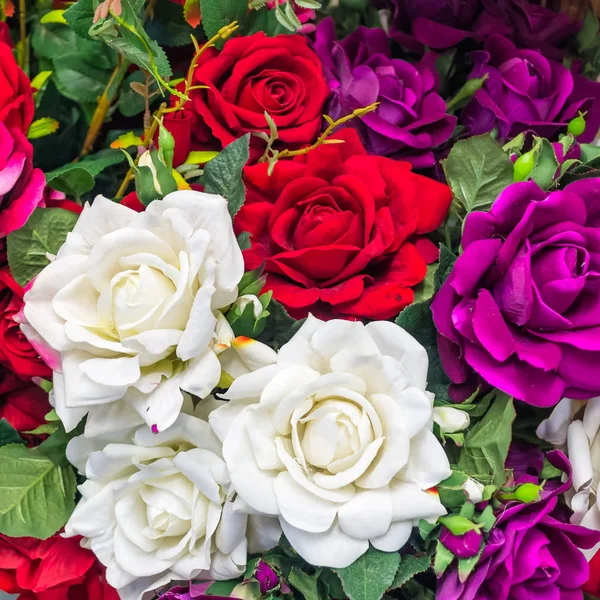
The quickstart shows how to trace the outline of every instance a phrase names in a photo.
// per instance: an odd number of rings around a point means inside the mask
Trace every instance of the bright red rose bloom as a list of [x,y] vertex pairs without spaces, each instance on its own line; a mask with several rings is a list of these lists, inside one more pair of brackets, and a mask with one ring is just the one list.
[[34,107],[33,96],[30,81],[16,62],[11,47],[5,43],[0,43],[0,123],[4,123],[8,129],[17,128],[22,132],[26,133],[33,119],[34,113]]
[[[18,432],[30,431],[45,423],[45,416],[52,410],[48,400],[48,394],[40,387],[33,383],[24,381],[16,377],[14,373],[0,367],[0,419],[5,418]],[[0,558],[0,568],[3,566]]]
[[119,600],[115,590],[107,584],[104,578],[104,569],[100,566],[92,552],[80,547],[80,538],[62,538],[58,534],[46,540],[39,540],[27,537],[15,538],[0,535],[0,590],[13,594],[19,594],[19,600]]
[[426,263],[436,259],[436,247],[423,235],[441,226],[451,201],[451,193],[448,186],[412,172],[410,164],[367,154],[353,129],[347,128],[332,136],[346,143],[322,146],[293,160],[278,161],[270,178],[266,163],[246,167],[244,175],[247,188],[247,200],[235,219],[236,232],[250,232],[251,247],[244,251],[246,269],[254,269],[265,263],[266,287],[295,316],[303,316],[310,312],[324,318],[336,317],[386,319],[394,316],[414,300],[412,288],[426,276]]
[[[212,47],[202,56],[194,73],[194,85],[205,85],[209,87],[192,92],[193,107],[198,116],[197,128],[205,125],[224,146],[247,132],[270,132],[263,112],[268,112],[277,126],[280,140],[287,146],[297,146],[312,143],[321,128],[323,107],[330,91],[324,79],[320,61],[303,36],[295,34],[267,37],[262,31],[251,36],[234,38],[227,41],[221,53]],[[264,145],[258,138],[253,137],[253,144],[258,143]],[[196,132],[196,137],[203,137]]]
[[8,268],[0,268],[0,363],[20,377],[26,379],[36,376],[43,377],[50,377],[52,373],[51,369],[45,364],[21,331],[19,324],[14,321],[14,317],[19,313],[23,305],[23,290],[19,284],[15,282]]

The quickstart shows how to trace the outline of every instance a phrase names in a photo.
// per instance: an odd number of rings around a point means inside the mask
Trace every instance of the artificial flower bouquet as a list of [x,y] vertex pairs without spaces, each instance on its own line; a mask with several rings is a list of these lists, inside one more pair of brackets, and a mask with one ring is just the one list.
[[0,590],[22,600],[246,600],[580,600],[600,596],[600,446],[600,33],[594,9],[518,0],[74,0],[0,0]]

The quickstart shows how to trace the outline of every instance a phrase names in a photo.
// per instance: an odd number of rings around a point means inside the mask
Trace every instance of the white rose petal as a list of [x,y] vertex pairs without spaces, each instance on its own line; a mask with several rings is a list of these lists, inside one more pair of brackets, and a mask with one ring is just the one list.
[[[145,592],[172,580],[205,579],[229,580],[243,574],[248,550],[247,537],[253,537],[253,551],[262,552],[276,544],[281,532],[276,519],[254,521],[234,506],[230,477],[221,454],[221,444],[205,421],[182,412],[169,430],[154,435],[144,426],[120,437],[88,440],[82,436],[70,441],[69,455],[80,451],[88,456],[85,471],[88,478],[80,488],[82,498],[65,527],[66,536],[83,535],[85,547],[91,548],[106,567],[107,582],[116,588],[122,600],[140,600]],[[255,522],[259,526],[256,533],[250,531]]]
[[[52,355],[55,374],[54,405],[67,430],[73,429],[85,414],[89,414],[85,435],[91,437],[144,423],[161,432],[176,420],[183,402],[182,389],[204,398],[219,382],[221,374],[215,329],[219,320],[224,320],[220,311],[234,302],[237,296],[237,285],[243,274],[243,259],[234,235],[226,201],[219,196],[190,191],[179,191],[151,203],[142,214],[99,196],[91,206],[87,205],[54,261],[41,272],[25,296],[21,329],[50,357],[47,347],[60,355],[60,361]],[[256,350],[241,357],[246,372],[268,363],[268,352]],[[118,417],[126,415],[126,425],[122,426]],[[126,406],[115,411],[114,405]]]
[[314,565],[344,568],[366,552],[370,544],[385,551],[397,551],[407,542],[411,529],[421,518],[434,519],[446,512],[436,493],[430,489],[451,474],[447,457],[431,430],[433,423],[433,397],[424,391],[428,354],[413,338],[393,323],[361,323],[337,320],[324,323],[310,316],[294,337],[279,352],[274,363],[236,378],[226,395],[230,402],[210,413],[210,424],[224,444],[223,453],[237,497],[235,508],[254,517],[276,515],[289,542],[303,558]]

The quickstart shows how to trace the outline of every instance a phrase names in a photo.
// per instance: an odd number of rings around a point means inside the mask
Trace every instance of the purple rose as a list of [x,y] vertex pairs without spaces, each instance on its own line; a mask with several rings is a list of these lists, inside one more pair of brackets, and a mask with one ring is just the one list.
[[544,490],[539,501],[528,504],[509,502],[498,511],[496,524],[491,531],[482,555],[475,569],[464,582],[460,581],[457,567],[453,566],[445,572],[439,583],[436,597],[449,600],[574,600],[582,598],[581,588],[588,578],[589,566],[581,550],[591,548],[600,541],[600,533],[562,521],[556,511],[559,496],[571,487],[571,467],[565,456],[558,450],[546,455],[551,463],[567,473],[569,480],[552,490]]
[[425,47],[436,49],[451,48],[472,35],[472,27],[482,8],[481,2],[477,0],[392,0],[393,8],[393,16],[390,31],[390,36],[401,45],[410,51],[421,53]]
[[539,446],[521,441],[513,440],[511,443],[505,465],[507,469],[513,470],[513,485],[521,485],[527,483],[532,483],[537,484],[543,467],[544,459],[544,455]]
[[600,126],[600,84],[570,71],[560,63],[546,58],[536,51],[519,49],[509,40],[501,36],[491,36],[486,41],[484,51],[473,52],[474,66],[469,78],[480,78],[487,75],[487,79],[462,112],[460,123],[465,126],[469,135],[481,134],[497,128],[500,140],[505,141],[526,130],[531,130],[541,136],[551,138],[561,132],[565,133],[569,121],[578,115],[579,111],[586,112],[586,131],[578,138],[578,142],[589,142],[593,140]]
[[375,111],[348,124],[356,128],[368,152],[372,154],[388,156],[409,161],[416,167],[432,166],[435,162],[432,149],[450,138],[456,123],[456,118],[447,114],[445,101],[438,94],[439,82],[433,54],[426,54],[418,65],[391,58],[387,37],[383,30],[362,27],[340,42],[336,42],[333,19],[327,18],[317,28],[314,47],[322,62],[326,80],[332,93],[328,108],[329,115],[336,119],[375,102],[381,103]]
[[539,51],[548,58],[561,59],[564,53],[563,48],[572,37],[576,35],[581,27],[581,23],[572,21],[566,13],[552,10],[546,7],[530,3],[525,0],[482,0],[484,9],[474,26],[475,35],[484,38],[490,35],[501,34],[513,40],[518,47],[532,49]]
[[493,386],[532,405],[546,407],[553,406],[563,397],[586,399],[600,395],[600,382],[596,368],[600,361],[600,178],[588,178],[571,183],[563,191],[545,192],[532,181],[512,184],[501,193],[489,212],[470,212],[465,222],[462,243],[464,250],[432,304],[433,317],[439,332],[438,343],[443,366],[451,380],[460,387],[470,381],[474,372]]
[[7,129],[4,124],[0,123],[0,238],[6,237],[10,232],[20,228],[24,225],[35,208],[43,202],[45,183],[44,175],[40,169],[34,169],[32,161],[33,149],[31,144],[18,128]]
[[490,35],[502,35],[514,41],[518,47],[538,50],[548,57],[561,59],[563,52],[562,47],[579,31],[581,24],[572,22],[566,14],[522,0],[391,0],[390,4],[393,11],[390,32],[392,38],[410,51],[420,53],[427,47],[434,49],[444,49],[452,47],[468,38],[481,42]]

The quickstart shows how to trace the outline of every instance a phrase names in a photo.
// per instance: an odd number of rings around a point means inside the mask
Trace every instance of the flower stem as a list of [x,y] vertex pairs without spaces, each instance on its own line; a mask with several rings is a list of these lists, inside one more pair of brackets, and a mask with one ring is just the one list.
[[91,152],[103,125],[110,107],[117,96],[117,92],[124,78],[130,63],[121,56],[123,55],[117,55],[117,64],[99,100],[91,122],[80,154],[80,158],[85,156]]
[[19,0],[19,29],[20,41],[17,54],[18,62],[19,66],[24,70],[26,70],[27,57],[26,44],[27,33],[26,30],[26,0]]

